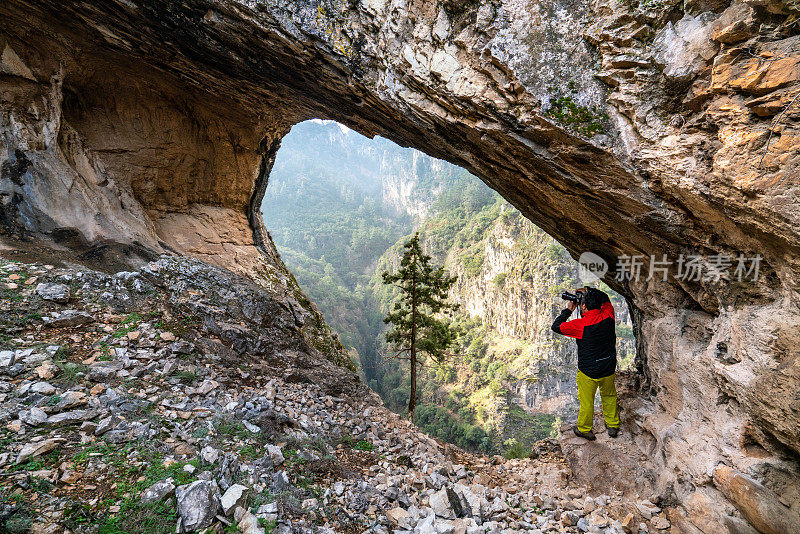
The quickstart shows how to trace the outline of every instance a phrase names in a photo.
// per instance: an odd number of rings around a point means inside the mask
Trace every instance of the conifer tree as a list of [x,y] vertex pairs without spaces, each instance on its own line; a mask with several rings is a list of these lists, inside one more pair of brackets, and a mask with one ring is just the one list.
[[459,307],[447,302],[448,290],[455,284],[457,277],[448,275],[442,266],[437,267],[431,264],[431,257],[424,253],[419,242],[419,232],[404,245],[404,251],[399,270],[393,274],[387,271],[382,273],[383,284],[393,285],[399,289],[400,293],[399,299],[384,319],[384,323],[394,325],[386,335],[386,340],[395,350],[394,357],[410,361],[410,387],[408,413],[413,422],[416,403],[417,366],[422,365],[428,356],[439,362],[443,361],[452,345],[456,342],[458,331],[444,316],[448,316]]

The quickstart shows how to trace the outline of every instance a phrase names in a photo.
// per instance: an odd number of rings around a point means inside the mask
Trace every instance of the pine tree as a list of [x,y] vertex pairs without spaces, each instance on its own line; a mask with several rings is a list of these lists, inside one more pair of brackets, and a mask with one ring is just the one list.
[[444,361],[448,350],[456,341],[459,331],[441,315],[447,316],[457,309],[459,305],[447,303],[448,292],[457,280],[456,276],[449,276],[441,266],[437,267],[431,265],[431,257],[423,253],[419,240],[419,232],[404,245],[404,254],[398,271],[394,273],[382,272],[383,284],[393,285],[401,291],[399,299],[384,319],[384,323],[394,325],[386,335],[386,340],[395,350],[394,357],[410,361],[410,389],[408,409],[409,416],[413,422],[416,401],[417,375],[417,365],[422,365],[427,355],[438,362]]

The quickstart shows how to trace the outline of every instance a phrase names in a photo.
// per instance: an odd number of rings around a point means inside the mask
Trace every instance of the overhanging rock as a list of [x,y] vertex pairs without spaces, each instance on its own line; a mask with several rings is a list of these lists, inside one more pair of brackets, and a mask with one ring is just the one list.
[[[294,123],[313,117],[334,119],[370,136],[378,134],[470,169],[576,255],[589,249],[611,262],[610,284],[631,299],[640,353],[641,384],[626,409],[634,445],[649,458],[657,493],[686,505],[690,522],[698,491],[718,497],[709,473],[722,459],[786,499],[797,510],[800,406],[796,395],[800,366],[796,341],[800,275],[800,103],[800,38],[790,2],[691,3],[638,7],[616,2],[508,0],[497,2],[265,2],[228,0],[61,2],[10,0],[0,5],[0,220],[10,238],[35,235],[61,246],[88,246],[99,241],[121,243],[140,256],[165,251],[191,255],[244,274],[267,286],[282,267],[256,212],[281,138]],[[613,279],[616,257],[703,257],[760,257],[759,280]]]

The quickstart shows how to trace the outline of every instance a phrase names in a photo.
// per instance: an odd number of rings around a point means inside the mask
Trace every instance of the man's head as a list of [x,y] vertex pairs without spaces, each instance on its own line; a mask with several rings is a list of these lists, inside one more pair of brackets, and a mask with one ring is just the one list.
[[596,309],[600,309],[602,302],[602,293],[598,290],[594,288],[587,288],[584,293],[583,300],[583,306],[585,311]]

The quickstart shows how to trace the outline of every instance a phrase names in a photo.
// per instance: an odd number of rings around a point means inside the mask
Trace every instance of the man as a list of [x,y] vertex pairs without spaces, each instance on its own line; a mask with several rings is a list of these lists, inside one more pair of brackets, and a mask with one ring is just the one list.
[[614,309],[607,294],[597,289],[588,287],[576,290],[584,296],[581,305],[582,317],[567,322],[577,303],[571,301],[556,319],[552,326],[554,332],[576,339],[578,348],[578,369],[577,376],[578,394],[580,406],[577,426],[573,427],[574,434],[591,441],[596,439],[593,431],[594,397],[599,386],[605,424],[609,435],[612,439],[618,436],[620,423],[615,385],[616,355],[616,341]]

